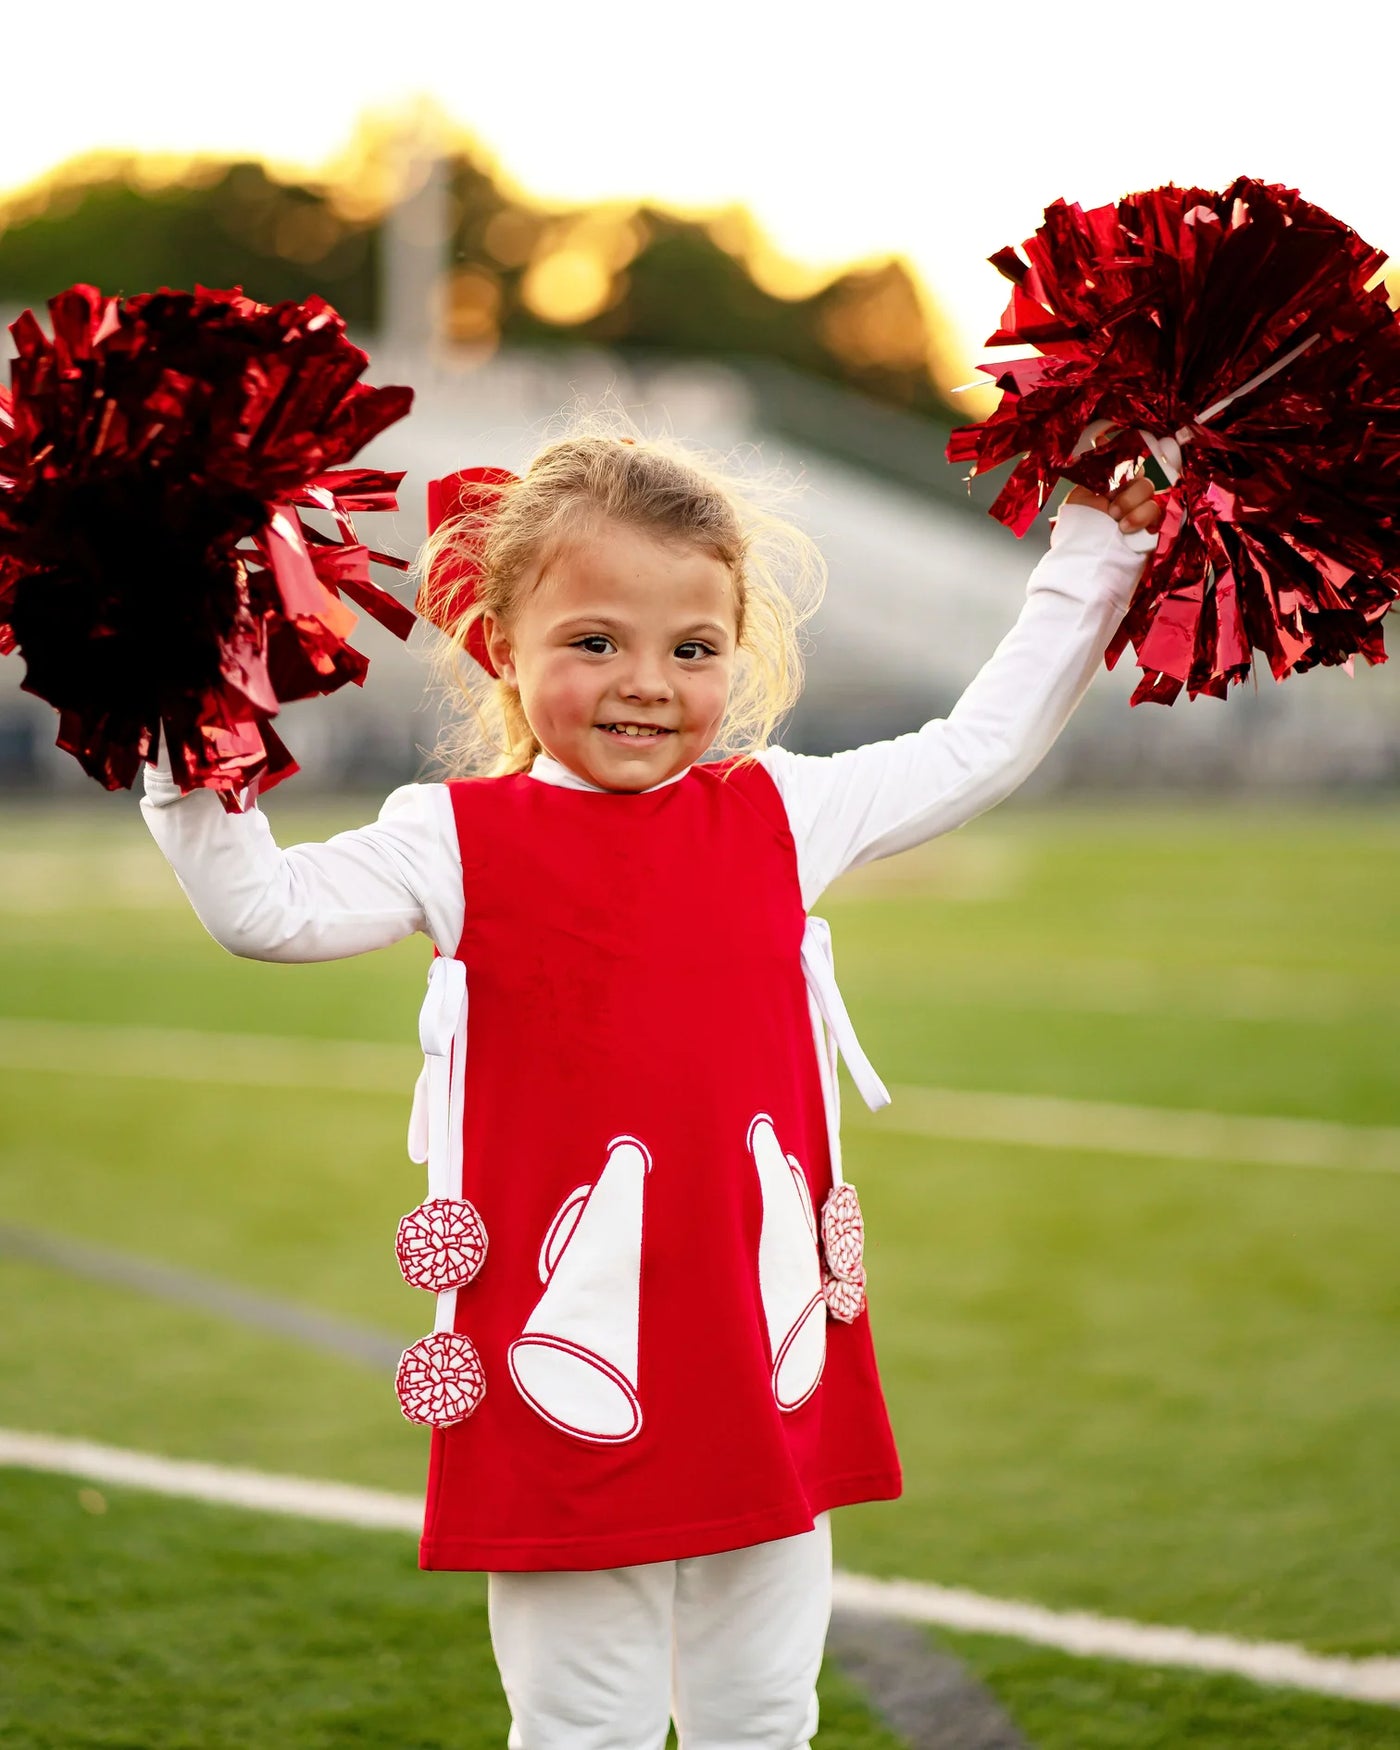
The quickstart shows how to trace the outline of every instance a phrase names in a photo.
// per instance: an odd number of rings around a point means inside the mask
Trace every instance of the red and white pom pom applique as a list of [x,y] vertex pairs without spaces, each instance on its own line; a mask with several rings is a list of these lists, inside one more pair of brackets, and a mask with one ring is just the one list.
[[409,1284],[432,1292],[444,1291],[468,1284],[480,1271],[487,1252],[487,1234],[482,1220],[471,1202],[461,1199],[440,1197],[429,1199],[401,1218],[396,1237],[396,1252],[402,1273]]
[[825,1272],[823,1276],[823,1293],[830,1316],[840,1322],[848,1324],[853,1323],[866,1308],[866,1280],[863,1268],[856,1280],[841,1279]]
[[865,1277],[863,1265],[864,1223],[857,1193],[853,1185],[843,1183],[833,1186],[823,1206],[821,1222],[823,1250],[828,1270],[840,1281],[864,1284]]
[[449,1428],[466,1420],[480,1404],[487,1390],[484,1372],[476,1346],[465,1336],[452,1332],[434,1331],[405,1350],[398,1365],[395,1386],[402,1412],[412,1422],[435,1428]]

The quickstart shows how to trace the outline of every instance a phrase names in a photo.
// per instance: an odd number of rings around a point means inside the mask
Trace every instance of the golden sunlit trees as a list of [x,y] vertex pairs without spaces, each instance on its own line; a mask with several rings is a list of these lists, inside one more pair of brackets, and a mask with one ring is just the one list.
[[189,289],[197,282],[218,287],[240,284],[263,301],[299,300],[319,291],[356,327],[373,322],[378,225],[342,216],[318,189],[277,180],[259,163],[171,167],[170,179],[160,182],[137,160],[85,160],[64,168],[46,183],[0,206],[0,304],[37,304],[72,282],[85,280],[127,295],[166,285]]
[[[502,343],[542,345],[566,341],[689,356],[767,360],[858,388],[879,400],[946,419],[936,315],[910,269],[894,258],[824,278],[779,257],[742,208],[694,220],[656,209],[613,204],[572,212],[546,212],[514,194],[473,153],[455,150],[441,220],[446,233],[437,322],[446,341],[484,357]],[[380,316],[383,214],[394,186],[369,135],[323,185],[280,178],[262,164],[107,158],[78,161],[0,205],[0,305],[35,304],[77,279],[126,295],[160,286],[238,285],[265,302],[323,294],[357,330],[373,332]]]

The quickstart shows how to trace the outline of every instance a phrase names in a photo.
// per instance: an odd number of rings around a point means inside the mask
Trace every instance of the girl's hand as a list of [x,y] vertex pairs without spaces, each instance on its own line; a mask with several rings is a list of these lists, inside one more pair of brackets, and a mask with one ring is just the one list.
[[1162,521],[1162,508],[1149,479],[1140,472],[1107,498],[1095,495],[1083,487],[1075,486],[1066,499],[1067,504],[1084,504],[1104,512],[1114,518],[1125,533],[1155,529]]

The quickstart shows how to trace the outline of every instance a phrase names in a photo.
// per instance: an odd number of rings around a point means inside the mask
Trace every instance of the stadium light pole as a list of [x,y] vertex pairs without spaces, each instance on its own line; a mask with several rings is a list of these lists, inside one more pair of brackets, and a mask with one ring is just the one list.
[[429,106],[424,104],[406,122],[397,142],[398,196],[385,218],[381,263],[382,348],[396,358],[423,358],[440,354],[442,344],[441,283],[447,264],[452,215],[449,166],[441,148],[441,129]]

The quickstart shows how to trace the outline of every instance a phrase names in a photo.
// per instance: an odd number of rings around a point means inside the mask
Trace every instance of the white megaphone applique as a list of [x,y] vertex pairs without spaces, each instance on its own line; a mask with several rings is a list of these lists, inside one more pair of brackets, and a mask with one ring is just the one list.
[[805,1177],[798,1162],[783,1152],[768,1114],[758,1114],[749,1127],[748,1144],[759,1179],[762,1209],[758,1264],[760,1292],[768,1328],[774,1397],[781,1411],[797,1410],[812,1395],[821,1379],[825,1361],[827,1316],[816,1237],[816,1223]]
[[551,1425],[588,1441],[614,1445],[635,1438],[642,1426],[642,1407],[638,1392],[638,1364],[643,1188],[652,1164],[649,1151],[639,1140],[625,1135],[610,1142],[607,1161],[595,1184],[572,1191],[555,1216],[541,1246],[539,1269],[545,1289],[507,1355],[512,1379],[524,1400]]

